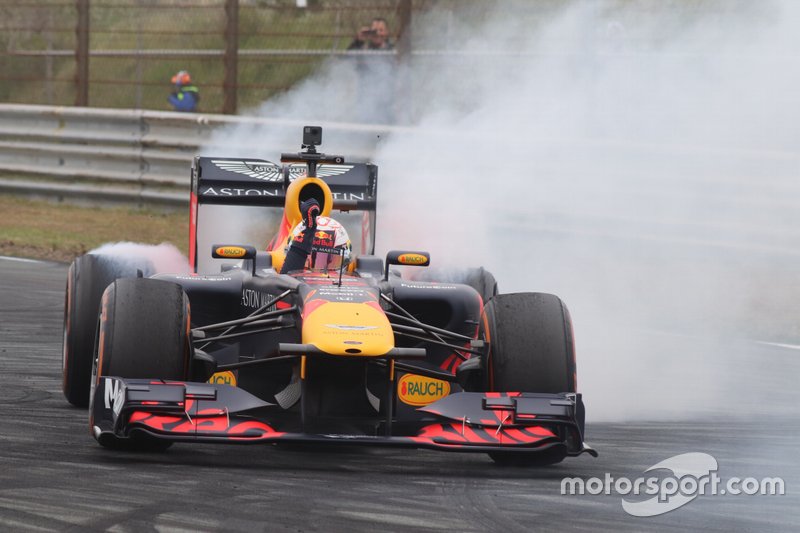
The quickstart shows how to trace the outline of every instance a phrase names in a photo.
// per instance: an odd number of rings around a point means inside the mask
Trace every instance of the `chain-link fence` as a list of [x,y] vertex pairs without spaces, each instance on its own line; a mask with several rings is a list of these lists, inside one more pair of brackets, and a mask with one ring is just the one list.
[[211,113],[235,113],[238,108],[250,106],[286,89],[309,74],[322,60],[345,51],[359,28],[379,17],[386,20],[392,40],[400,39],[411,15],[412,0],[378,0],[366,2],[339,0],[129,0],[7,1],[0,5],[0,102],[155,109],[168,110],[167,96],[172,89],[170,78],[178,71],[187,70],[200,90],[200,111]]
[[[307,98],[295,114],[325,120],[410,124],[410,117],[436,112],[442,101],[455,102],[468,113],[491,85],[514,87],[522,74],[535,76],[537,90],[566,74],[588,87],[587,114],[602,114],[605,107],[595,104],[609,93],[625,100],[629,75],[645,70],[655,79],[665,63],[699,64],[718,61],[717,49],[726,49],[728,54],[749,53],[747,31],[736,49],[726,46],[731,27],[758,27],[759,19],[771,16],[745,0],[442,0],[6,0],[0,4],[0,102],[170,110],[167,97],[174,88],[170,80],[177,71],[187,70],[200,92],[200,113],[244,113],[314,76],[322,80],[298,98]],[[390,50],[347,51],[357,31],[377,17],[385,19],[394,48]],[[613,70],[618,87],[606,88],[598,81]],[[691,31],[701,20],[708,31]],[[544,108],[561,112],[555,103]]]

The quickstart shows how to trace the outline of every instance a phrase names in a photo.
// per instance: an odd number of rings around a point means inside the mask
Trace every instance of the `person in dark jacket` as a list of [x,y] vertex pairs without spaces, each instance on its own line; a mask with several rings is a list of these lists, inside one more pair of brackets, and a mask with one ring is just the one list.
[[358,53],[352,54],[355,65],[355,73],[357,77],[357,88],[356,109],[354,114],[355,120],[369,123],[390,124],[395,123],[396,89],[397,78],[396,67],[396,57],[393,52],[394,44],[389,37],[389,32],[386,20],[382,18],[375,18],[370,25],[361,28],[346,50]]
[[175,111],[188,112],[195,112],[199,103],[200,98],[199,89],[193,85],[190,74],[186,71],[182,70],[175,74],[171,80],[174,85],[175,89],[168,97],[168,101],[173,107]]

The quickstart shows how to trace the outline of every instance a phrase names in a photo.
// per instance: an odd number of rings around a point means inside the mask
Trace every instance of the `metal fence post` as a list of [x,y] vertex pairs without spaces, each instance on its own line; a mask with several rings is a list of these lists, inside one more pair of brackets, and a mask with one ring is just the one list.
[[75,106],[88,106],[89,99],[89,20],[90,0],[76,0],[77,19],[76,30],[76,48],[75,52],[76,62],[76,68],[75,83],[76,87]]
[[399,55],[403,58],[408,55],[411,49],[411,23],[413,4],[413,0],[400,0],[397,7],[399,23],[398,34],[398,41],[397,46]]
[[236,114],[237,108],[238,70],[239,4],[238,0],[226,0],[225,5],[226,20],[225,37],[224,70],[224,79],[223,84],[224,92],[223,113],[228,114]]
[[[411,68],[399,69],[395,88],[394,108],[396,120],[400,124],[409,123],[413,120],[414,112],[414,82]],[[412,22],[413,0],[399,0],[397,7],[397,13],[399,21],[397,49],[399,63],[409,66],[412,59],[411,53],[412,49]]]

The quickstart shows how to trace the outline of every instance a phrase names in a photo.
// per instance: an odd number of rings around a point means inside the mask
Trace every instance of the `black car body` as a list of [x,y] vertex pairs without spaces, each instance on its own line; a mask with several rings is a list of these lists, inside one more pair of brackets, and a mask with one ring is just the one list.
[[[293,441],[423,447],[455,451],[487,451],[495,460],[540,464],[594,451],[583,443],[584,407],[577,391],[572,326],[566,306],[556,296],[539,293],[496,294],[494,278],[483,269],[464,269],[459,283],[434,279],[437,273],[411,278],[393,266],[427,267],[431,257],[421,251],[391,251],[385,258],[374,256],[378,167],[316,153],[313,146],[305,152],[282,155],[283,166],[265,160],[197,157],[192,172],[190,258],[192,273],[152,273],[146,266],[122,273],[112,258],[82,256],[71,266],[65,317],[64,380],[66,397],[78,405],[88,392],[92,434],[107,447],[164,447],[175,441],[262,443]],[[357,252],[351,268],[340,271],[304,271],[281,275],[278,270],[289,231],[299,220],[299,203],[312,197],[347,226]],[[250,243],[213,236],[219,213],[241,213],[243,208],[271,214],[273,239],[263,252]],[[92,328],[94,343],[90,356],[85,339]],[[80,379],[89,359],[88,385]],[[97,301],[92,314],[90,292]]]

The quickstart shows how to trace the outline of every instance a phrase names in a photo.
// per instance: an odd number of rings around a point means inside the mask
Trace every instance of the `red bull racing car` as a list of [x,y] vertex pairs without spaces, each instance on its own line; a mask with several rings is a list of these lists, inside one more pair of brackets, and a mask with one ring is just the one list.
[[[119,449],[163,449],[176,442],[267,443],[296,442],[360,444],[488,453],[495,461],[518,464],[547,464],[584,453],[597,454],[584,443],[584,405],[576,387],[576,367],[571,320],[566,307],[557,296],[541,293],[498,294],[494,277],[482,267],[447,273],[426,270],[431,256],[423,251],[391,251],[384,257],[374,256],[378,167],[320,153],[321,128],[305,127],[302,152],[281,156],[281,165],[258,159],[196,157],[192,170],[189,274],[156,272],[148,261],[88,254],[75,259],[68,272],[64,320],[63,389],[69,403],[89,407],[91,433],[102,446]],[[309,269],[280,273],[293,229],[302,221],[301,203],[316,198],[322,215],[341,221],[350,235],[353,255],[335,269]],[[272,240],[264,252],[252,245],[262,237],[231,235],[226,226],[272,228]]]

